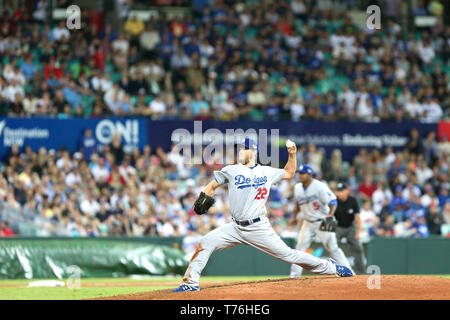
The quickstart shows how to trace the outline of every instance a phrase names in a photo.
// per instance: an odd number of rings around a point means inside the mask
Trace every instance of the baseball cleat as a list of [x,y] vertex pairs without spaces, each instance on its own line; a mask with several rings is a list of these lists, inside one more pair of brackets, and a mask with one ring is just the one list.
[[200,290],[199,286],[192,286],[185,284],[181,284],[178,288],[173,290],[173,292],[178,292],[195,291],[200,291]]
[[328,258],[329,261],[333,263],[336,267],[336,276],[339,277],[350,277],[354,276],[354,273],[348,268],[344,266],[336,264],[336,262],[334,259],[330,258]]

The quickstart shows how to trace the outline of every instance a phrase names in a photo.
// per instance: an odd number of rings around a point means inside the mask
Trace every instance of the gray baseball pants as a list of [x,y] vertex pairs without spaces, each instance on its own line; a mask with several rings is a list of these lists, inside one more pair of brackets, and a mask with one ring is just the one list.
[[274,230],[271,225],[267,217],[263,217],[260,221],[247,226],[241,226],[233,222],[224,225],[206,234],[201,240],[198,247],[192,257],[183,279],[183,282],[189,285],[198,286],[201,273],[206,265],[211,254],[215,251],[230,248],[239,244],[246,244],[258,249],[280,260],[290,264],[294,264],[311,271],[316,274],[336,274],[336,268],[334,264],[327,260],[318,258],[305,252],[293,249],[286,245]]

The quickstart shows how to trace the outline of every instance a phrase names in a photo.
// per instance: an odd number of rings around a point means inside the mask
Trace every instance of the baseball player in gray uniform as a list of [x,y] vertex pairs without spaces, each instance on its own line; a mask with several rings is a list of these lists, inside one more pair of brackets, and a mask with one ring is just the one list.
[[238,164],[226,166],[221,171],[214,171],[214,179],[207,185],[194,204],[194,209],[197,214],[205,214],[214,202],[212,197],[214,190],[226,184],[228,185],[230,204],[230,211],[233,221],[211,231],[202,238],[190,261],[181,284],[174,292],[187,291],[198,291],[200,275],[212,253],[217,250],[221,250],[241,244],[247,244],[265,252],[285,262],[298,265],[317,274],[334,274],[339,277],[345,277],[354,276],[350,269],[337,264],[333,259],[321,259],[302,251],[292,249],[285,244],[273,229],[267,217],[265,204],[269,196],[269,192],[272,185],[283,179],[291,179],[295,176],[296,164],[296,149],[295,144],[288,148],[289,159],[284,169],[273,168],[256,164],[258,145],[256,141],[247,138],[240,144]]
[[[333,215],[337,206],[337,198],[325,183],[313,178],[314,172],[311,166],[306,164],[300,166],[298,171],[300,182],[295,185],[294,190],[294,194],[296,201],[296,209],[294,213],[294,221],[302,222],[300,231],[298,237],[296,248],[298,250],[305,251],[311,244],[311,243],[316,234],[337,264],[342,265],[351,270],[350,265],[342,250],[338,246],[335,230],[336,228],[336,221]],[[301,265],[292,263],[290,277],[293,278],[301,276],[303,269]]]

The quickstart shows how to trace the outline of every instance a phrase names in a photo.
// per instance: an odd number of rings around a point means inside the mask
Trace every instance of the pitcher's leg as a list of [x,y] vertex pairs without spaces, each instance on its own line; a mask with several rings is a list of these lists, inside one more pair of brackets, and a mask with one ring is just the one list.
[[[302,225],[300,232],[299,232],[296,246],[296,250],[299,250],[305,252],[309,247],[311,243],[312,239],[314,235],[311,231],[309,222],[305,220]],[[300,266],[296,264],[292,264],[290,270],[290,276],[291,278],[300,277],[302,274],[303,268]]]
[[284,262],[291,264],[295,264],[316,274],[336,274],[336,266],[328,260],[318,258],[303,251],[293,249],[286,245],[283,241],[273,229],[268,221],[265,224],[263,223],[253,230],[244,234],[240,233],[242,238],[243,242],[269,254],[274,257]]
[[241,242],[239,236],[230,222],[210,232],[203,237],[200,242],[190,261],[189,265],[184,275],[183,282],[192,286],[199,286],[200,275],[207,263],[211,254],[217,250],[221,250],[235,246]]

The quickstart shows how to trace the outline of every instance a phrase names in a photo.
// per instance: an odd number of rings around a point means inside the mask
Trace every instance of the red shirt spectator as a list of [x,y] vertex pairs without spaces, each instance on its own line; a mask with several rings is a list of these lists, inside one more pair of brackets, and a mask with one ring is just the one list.
[[286,22],[280,21],[275,23],[275,27],[281,31],[284,35],[290,35],[292,31],[291,28],[290,24]]
[[358,189],[358,193],[362,194],[362,196],[367,196],[365,197],[371,198],[373,193],[375,192],[377,188],[375,184],[373,183],[372,178],[371,176],[366,176],[364,184],[359,187]]
[[60,67],[55,64],[55,60],[53,57],[49,60],[51,61],[45,66],[44,71],[44,76],[45,80],[52,79],[58,79],[58,80],[62,78],[62,72]]
[[10,237],[14,235],[14,233],[10,227],[9,228],[8,222],[4,221],[0,226],[0,237]]
[[174,21],[171,22],[170,27],[171,32],[173,33],[175,37],[179,37],[185,34],[186,30],[186,26],[180,21],[179,22],[178,18],[175,18]]
[[119,187],[120,183],[123,187],[124,186],[126,185],[126,181],[124,177],[123,176],[119,174],[118,168],[116,166],[107,179],[107,183],[112,186],[115,187]]
[[167,5],[171,5],[173,4],[173,0],[156,0],[156,3],[154,4],[159,5],[163,5],[161,6]]
[[94,57],[96,67],[97,67],[102,71],[104,71],[105,67],[105,61],[103,52],[98,45],[96,45],[96,49],[93,55],[93,59]]

